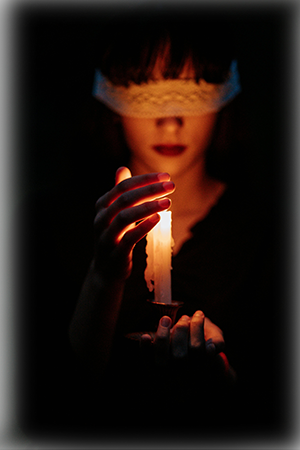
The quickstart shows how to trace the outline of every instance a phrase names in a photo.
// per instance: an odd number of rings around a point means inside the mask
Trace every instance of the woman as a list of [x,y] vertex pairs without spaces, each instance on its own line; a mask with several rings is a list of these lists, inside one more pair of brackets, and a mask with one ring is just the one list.
[[[230,440],[239,439],[241,427],[257,436],[264,428],[259,421],[267,414],[282,419],[277,401],[288,396],[285,372],[291,373],[293,341],[288,350],[282,343],[281,333],[274,333],[274,323],[281,321],[281,314],[272,303],[278,292],[290,299],[295,274],[288,255],[290,248],[282,224],[261,205],[249,188],[243,167],[233,170],[239,164],[233,119],[240,89],[234,45],[226,24],[213,3],[200,5],[202,18],[187,3],[148,1],[114,20],[99,39],[94,96],[113,111],[107,114],[122,133],[124,153],[115,163],[127,164],[117,170],[115,188],[105,175],[112,165],[98,149],[99,161],[90,171],[94,186],[85,192],[73,188],[26,203],[16,216],[13,231],[18,365],[17,382],[20,421],[30,437],[43,448],[87,447],[94,445],[118,430],[124,441],[143,443],[158,439],[162,428],[167,429],[169,438],[182,434],[201,432],[201,439],[211,439],[216,428],[225,430]],[[172,279],[173,298],[184,302],[174,328],[168,316],[162,317],[157,327],[155,312],[146,301],[149,296],[144,279],[146,261],[144,237],[159,220],[158,212],[169,208],[173,211],[174,249]],[[135,331],[142,331],[141,348],[123,336]],[[95,218],[92,204],[97,197]]]

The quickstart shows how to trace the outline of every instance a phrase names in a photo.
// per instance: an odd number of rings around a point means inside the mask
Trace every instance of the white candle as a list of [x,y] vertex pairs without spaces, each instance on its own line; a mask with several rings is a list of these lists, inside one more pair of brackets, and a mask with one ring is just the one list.
[[172,303],[171,286],[171,264],[172,246],[171,223],[171,211],[164,211],[160,213],[161,218],[158,224],[147,234],[147,245],[146,249],[147,257],[147,266],[145,272],[145,278],[149,290],[152,291],[154,287],[155,299],[156,302],[167,303]]

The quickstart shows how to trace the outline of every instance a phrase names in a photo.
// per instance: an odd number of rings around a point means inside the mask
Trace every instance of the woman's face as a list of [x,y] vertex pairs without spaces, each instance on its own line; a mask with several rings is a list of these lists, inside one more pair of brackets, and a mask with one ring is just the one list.
[[164,171],[169,172],[172,176],[176,176],[192,167],[205,157],[206,151],[211,141],[218,113],[210,113],[208,114],[199,116],[177,117],[171,117],[156,119],[125,117],[121,118],[125,139],[131,151],[131,161],[132,165],[149,172]]
[[[131,163],[144,171],[152,172],[161,171],[168,171],[170,175],[175,176],[185,171],[205,157],[206,151],[211,141],[218,113],[210,113],[205,115],[181,117],[170,117],[153,119],[128,117],[125,116],[121,117],[125,140],[131,152]],[[162,73],[168,52],[168,46],[164,54],[157,59],[152,75],[154,79],[163,80]],[[194,78],[195,73],[191,61],[187,60],[179,76],[181,79]]]

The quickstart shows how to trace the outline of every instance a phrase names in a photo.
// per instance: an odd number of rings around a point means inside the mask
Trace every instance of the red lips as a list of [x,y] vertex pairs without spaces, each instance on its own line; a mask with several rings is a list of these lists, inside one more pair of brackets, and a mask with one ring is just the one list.
[[154,150],[162,155],[167,156],[176,156],[181,154],[185,151],[186,147],[185,145],[165,144],[160,144],[162,145],[157,145],[153,146],[153,148]]

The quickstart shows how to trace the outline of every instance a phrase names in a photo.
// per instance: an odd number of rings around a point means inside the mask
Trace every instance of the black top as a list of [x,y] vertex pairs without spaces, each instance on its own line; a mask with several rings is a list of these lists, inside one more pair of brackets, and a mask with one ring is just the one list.
[[[137,343],[123,337],[128,333],[138,331],[154,331],[157,324],[157,315],[147,301],[149,295],[144,278],[144,271],[146,264],[145,239],[136,245],[133,256],[133,271],[127,283],[118,323],[113,355],[108,373],[104,379],[96,380],[74,359],[68,340],[68,325],[92,254],[94,203],[97,197],[91,195],[67,193],[38,198],[26,211],[23,268],[24,276],[20,307],[22,332],[20,389],[22,393],[20,416],[23,428],[30,433],[77,432],[98,433],[117,432],[125,428],[135,433],[144,429],[151,434],[169,429],[172,433],[189,431],[203,436],[212,430],[237,435],[257,432],[274,433],[282,429],[284,412],[282,401],[283,390],[281,337],[278,333],[278,324],[282,322],[283,303],[278,259],[279,253],[277,228],[274,223],[274,218],[258,196],[246,186],[232,184],[206,218],[192,227],[193,237],[184,244],[172,262],[172,298],[185,303],[177,314],[177,319],[183,314],[191,315],[200,308],[224,332],[227,358],[237,374],[237,386],[229,386],[211,372],[192,366],[186,372],[175,366],[170,373],[156,372],[141,365]],[[162,415],[163,419],[158,421],[158,427],[154,427],[153,418]]]

